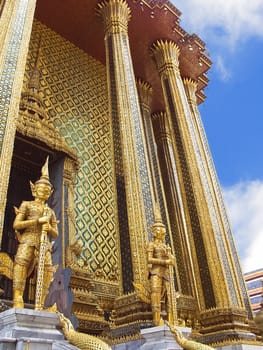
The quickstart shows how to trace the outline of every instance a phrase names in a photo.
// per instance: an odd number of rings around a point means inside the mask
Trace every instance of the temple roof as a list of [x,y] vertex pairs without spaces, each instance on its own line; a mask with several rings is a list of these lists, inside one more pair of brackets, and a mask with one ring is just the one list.
[[[196,35],[187,33],[180,25],[180,11],[167,0],[126,0],[131,10],[131,19],[128,26],[131,52],[134,66],[135,76],[149,83],[153,88],[153,111],[164,109],[162,95],[160,80],[153,60],[150,55],[150,48],[154,42],[161,39],[174,41],[180,48],[180,55],[179,59],[181,76],[191,78],[198,82],[197,100],[199,104],[204,101],[205,97],[203,90],[208,85],[208,79],[206,73],[212,64],[206,54],[204,42]],[[97,15],[96,11],[98,0],[38,0],[35,14],[36,18],[56,32],[104,64],[105,64],[104,29],[101,17]]]

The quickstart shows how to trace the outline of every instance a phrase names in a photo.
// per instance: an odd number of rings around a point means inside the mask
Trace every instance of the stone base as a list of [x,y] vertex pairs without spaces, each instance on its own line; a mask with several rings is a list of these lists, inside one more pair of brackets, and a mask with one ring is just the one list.
[[240,344],[234,344],[232,345],[231,345],[220,347],[215,348],[218,350],[263,350],[263,345],[258,345]]
[[[141,330],[142,339],[114,345],[112,345],[112,350],[177,350],[182,349],[176,342],[168,326],[165,325],[163,326],[146,328]],[[178,327],[184,336],[188,337],[191,332],[191,328]]]
[[[141,330],[141,334],[146,341],[140,348],[140,350],[180,350],[182,349],[177,343],[175,339],[168,326],[165,325],[163,326],[154,327],[150,328]],[[182,327],[178,327],[182,334],[187,338],[191,332],[191,328]]]
[[[182,350],[182,348],[176,341],[168,326],[164,325],[165,326],[154,327],[141,330],[141,335],[145,340],[144,344],[135,349],[142,350]],[[220,347],[215,347],[216,350],[263,350],[263,345],[234,344],[232,345]],[[189,338],[192,330],[191,328],[181,327],[178,326],[177,329],[182,333],[185,338]],[[133,350],[133,348],[130,349]]]
[[129,341],[129,342],[113,345],[111,346],[112,350],[140,350],[142,345],[145,341],[143,339],[141,340]]
[[12,308],[0,314],[0,350],[24,350],[28,349],[33,350],[50,350],[69,349],[76,350],[78,349],[65,340],[63,334],[60,330],[60,322],[56,314],[48,312],[28,309],[16,309]]

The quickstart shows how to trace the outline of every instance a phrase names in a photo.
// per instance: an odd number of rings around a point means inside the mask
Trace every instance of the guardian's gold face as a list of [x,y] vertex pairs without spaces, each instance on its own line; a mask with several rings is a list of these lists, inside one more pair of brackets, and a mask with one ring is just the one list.
[[42,200],[47,201],[50,196],[52,191],[50,186],[46,184],[40,183],[35,185],[35,197]]
[[165,228],[161,226],[154,226],[152,229],[152,230],[154,237],[155,237],[159,240],[163,240],[165,236],[165,232],[166,232]]

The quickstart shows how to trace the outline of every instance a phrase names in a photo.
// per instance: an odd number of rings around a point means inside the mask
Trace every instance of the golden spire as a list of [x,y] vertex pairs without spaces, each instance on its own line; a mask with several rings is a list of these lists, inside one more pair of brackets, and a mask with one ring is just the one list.
[[42,168],[41,170],[41,174],[42,174],[39,180],[36,181],[35,185],[38,184],[46,184],[50,186],[51,187],[53,187],[49,180],[49,171],[48,166],[49,156],[47,156],[45,163]]
[[156,202],[154,206],[154,214],[155,222],[152,226],[152,228],[158,226],[158,227],[162,226],[160,227],[165,227],[165,226],[162,221],[162,217],[161,216],[159,203]]

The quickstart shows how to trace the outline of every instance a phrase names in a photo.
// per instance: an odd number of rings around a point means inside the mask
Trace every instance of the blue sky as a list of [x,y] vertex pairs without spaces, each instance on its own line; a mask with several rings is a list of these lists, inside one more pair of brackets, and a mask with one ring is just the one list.
[[263,76],[263,0],[170,0],[182,12],[181,21],[181,26],[190,33],[196,33],[205,43],[213,65],[208,74],[210,81],[205,91],[207,99],[199,108],[207,135],[208,140],[223,192],[237,247],[244,272],[248,272],[263,267],[262,249],[263,245],[263,140],[263,114],[262,110],[263,94],[262,84]]

